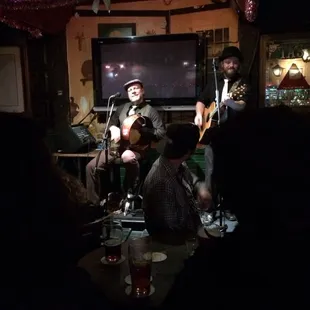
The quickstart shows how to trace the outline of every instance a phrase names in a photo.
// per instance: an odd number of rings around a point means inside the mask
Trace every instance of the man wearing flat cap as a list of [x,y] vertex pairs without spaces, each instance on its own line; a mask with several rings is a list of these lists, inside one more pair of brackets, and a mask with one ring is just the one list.
[[[160,140],[165,134],[165,127],[157,111],[151,106],[144,101],[144,89],[142,81],[138,79],[133,79],[124,84],[124,87],[128,94],[129,102],[119,106],[112,116],[109,129],[111,136],[111,141],[118,143],[122,139],[121,134],[121,127],[127,117],[138,114],[149,119],[152,123],[153,128],[143,127],[139,134],[146,136],[151,140],[156,141]],[[120,155],[126,169],[126,189],[134,189],[139,180],[139,161],[145,154],[145,152],[141,152],[137,149],[135,149],[129,145]],[[86,168],[86,176],[88,199],[94,203],[98,203],[100,198],[96,190],[97,186],[96,185],[95,170],[97,163],[97,159],[95,158],[89,162]],[[102,152],[98,162],[98,167],[103,168],[106,162],[104,152]],[[110,154],[107,162],[111,163],[115,160]]]
[[[229,46],[224,49],[219,59],[220,63],[219,65],[221,73],[218,78],[219,104],[222,105],[220,123],[223,123],[233,121],[235,116],[239,113],[244,110],[249,100],[250,92],[250,88],[247,82],[240,74],[240,66],[243,61],[243,56],[240,50],[234,46]],[[205,88],[197,99],[196,108],[195,124],[200,127],[203,125],[203,117],[204,109],[209,107],[216,99],[216,89],[214,80],[212,77],[208,82]],[[216,128],[215,130],[209,129],[211,130],[207,130],[207,137],[209,134],[209,140],[206,144],[205,153],[205,161],[206,167],[205,172],[206,182],[211,190],[211,181],[213,169],[213,165],[212,134],[216,132]],[[243,90],[242,95],[238,98],[234,98],[232,94],[242,87]],[[226,214],[227,219],[234,220],[236,219],[227,209]],[[217,118],[217,110],[215,116]]]

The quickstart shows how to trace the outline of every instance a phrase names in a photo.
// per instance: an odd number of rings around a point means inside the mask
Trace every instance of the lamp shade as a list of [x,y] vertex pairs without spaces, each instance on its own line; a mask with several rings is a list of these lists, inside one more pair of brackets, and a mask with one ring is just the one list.
[[299,73],[300,71],[296,64],[294,63],[293,63],[290,68],[289,71],[291,75],[294,75]]

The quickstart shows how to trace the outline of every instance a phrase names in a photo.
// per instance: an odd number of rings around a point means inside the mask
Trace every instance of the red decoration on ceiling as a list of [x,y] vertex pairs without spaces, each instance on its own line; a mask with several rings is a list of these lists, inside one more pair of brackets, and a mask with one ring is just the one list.
[[246,0],[245,3],[245,15],[246,19],[250,22],[254,22],[256,20],[258,7],[258,1],[260,0]]
[[14,28],[27,31],[34,37],[38,37],[42,36],[42,33],[55,34],[65,29],[66,25],[69,21],[74,12],[74,8],[76,4],[76,0],[4,0],[0,1],[0,21]]

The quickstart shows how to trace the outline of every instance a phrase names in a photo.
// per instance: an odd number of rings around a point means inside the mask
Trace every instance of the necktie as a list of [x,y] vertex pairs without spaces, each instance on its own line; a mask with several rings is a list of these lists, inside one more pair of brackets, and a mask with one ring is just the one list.
[[[224,79],[224,84],[222,92],[221,101],[221,102],[225,101],[226,98],[227,100],[228,90],[228,81],[229,83],[228,79]],[[226,108],[221,117],[221,122],[225,122],[227,120],[228,116],[227,108]]]
[[228,79],[224,79],[224,84],[222,92],[221,101],[222,103],[226,98],[227,100],[228,90],[228,81],[229,83]]

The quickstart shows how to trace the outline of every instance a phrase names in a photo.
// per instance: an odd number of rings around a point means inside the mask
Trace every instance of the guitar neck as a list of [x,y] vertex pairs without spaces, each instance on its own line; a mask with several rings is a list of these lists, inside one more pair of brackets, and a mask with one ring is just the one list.
[[[217,112],[218,110],[218,106],[216,106],[216,107],[210,114],[211,119]],[[220,102],[219,107],[220,108],[225,104],[222,102]]]

